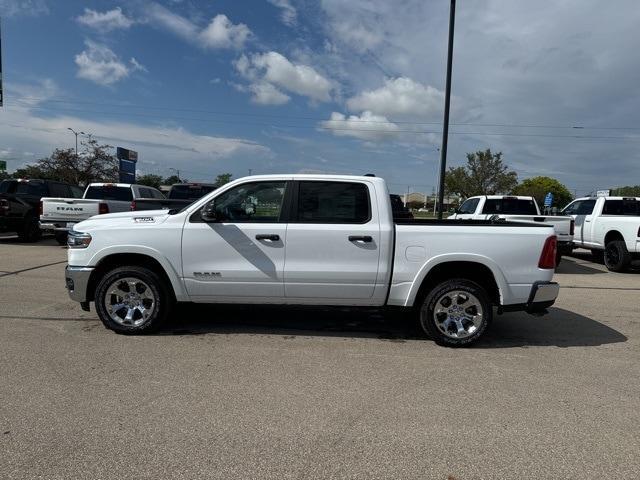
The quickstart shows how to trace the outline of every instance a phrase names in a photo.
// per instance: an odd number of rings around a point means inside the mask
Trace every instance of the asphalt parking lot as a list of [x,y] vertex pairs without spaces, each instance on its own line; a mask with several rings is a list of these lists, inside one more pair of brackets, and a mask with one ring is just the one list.
[[181,307],[171,325],[157,336],[122,337],[104,329],[93,312],[84,312],[68,298],[62,282],[66,251],[51,239],[28,245],[7,236],[0,239],[0,477],[13,479],[126,478],[391,478],[452,479],[637,478],[640,467],[640,326],[639,313],[640,270],[624,274],[609,273],[585,252],[564,260],[555,276],[564,288],[551,314],[541,318],[520,314],[498,316],[488,337],[474,348],[450,350],[419,337],[410,317],[376,311],[320,310],[249,307]]

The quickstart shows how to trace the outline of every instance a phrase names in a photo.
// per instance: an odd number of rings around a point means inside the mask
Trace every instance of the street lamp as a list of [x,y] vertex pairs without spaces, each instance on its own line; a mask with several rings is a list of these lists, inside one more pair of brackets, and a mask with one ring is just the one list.
[[86,135],[85,132],[79,131],[81,132],[76,132],[76,131],[69,127],[66,128],[71,131],[75,136],[75,155],[77,158],[78,154],[78,136],[79,134]]
[[175,172],[177,177],[178,177],[178,181],[181,182],[180,174],[180,170],[179,169],[171,168],[170,166],[169,170]]
[[451,0],[450,7],[449,32],[446,80],[445,95],[445,102],[443,128],[441,156],[439,186],[439,190],[438,194],[440,207],[438,213],[438,219],[442,219],[443,215],[444,195],[444,189],[446,169],[446,163],[448,140],[449,116],[450,106],[451,84],[452,59],[454,35],[455,13],[456,0]]

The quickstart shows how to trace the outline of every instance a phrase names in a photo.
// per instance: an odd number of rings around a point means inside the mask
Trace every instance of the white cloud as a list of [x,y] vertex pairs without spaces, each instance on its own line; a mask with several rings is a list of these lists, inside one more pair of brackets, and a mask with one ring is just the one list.
[[22,15],[29,16],[35,16],[49,13],[49,9],[45,1],[46,0],[0,0],[0,17],[9,17]]
[[424,117],[431,117],[441,112],[444,104],[444,93],[429,85],[425,85],[406,77],[401,77],[393,79],[387,79],[384,86],[374,90],[365,91],[347,100],[347,107],[352,111],[361,111],[368,110],[377,114],[393,116],[394,115],[408,115]]
[[330,81],[319,73],[312,67],[305,65],[292,63],[280,53],[272,51],[262,54],[254,54],[249,57],[242,55],[234,64],[238,73],[247,79],[252,81],[252,86],[256,84],[271,84],[276,90],[276,87],[288,92],[307,97],[314,101],[330,101],[332,86]]
[[233,24],[227,16],[223,14],[216,15],[205,28],[201,28],[189,20],[177,14],[158,4],[149,4],[147,11],[148,22],[165,29],[189,42],[204,48],[213,49],[222,49],[226,48],[241,49],[252,34],[251,30],[243,23]]
[[84,8],[84,13],[75,19],[81,24],[103,33],[118,29],[129,29],[134,23],[134,21],[126,16],[119,6],[113,9],[102,13],[88,8]]
[[397,137],[397,133],[399,129],[398,125],[389,121],[386,117],[374,114],[369,111],[364,111],[360,116],[356,115],[345,116],[344,114],[337,112],[333,112],[329,120],[320,122],[320,128],[330,130],[335,136],[347,136],[356,138],[367,141],[377,141]]
[[[37,152],[23,161],[27,163],[49,153],[55,148],[72,146],[73,136],[66,130],[70,125],[78,130],[92,133],[99,142],[114,145],[130,146],[139,152],[141,163],[150,165],[154,160],[159,168],[177,167],[207,172],[212,163],[226,158],[248,156],[256,161],[261,158],[266,159],[271,155],[270,149],[256,142],[244,138],[224,137],[208,134],[199,134],[179,126],[155,125],[141,125],[125,121],[112,121],[100,119],[89,119],[66,115],[47,117],[32,108],[36,106],[31,95],[41,91],[48,95],[59,96],[59,91],[52,81],[47,80],[35,85],[6,85],[17,103],[6,107],[0,123],[0,145],[11,152],[12,158],[23,152]],[[23,165],[12,161],[8,166],[12,170]],[[210,178],[215,177],[215,171],[212,167]],[[39,103],[46,102],[46,98],[42,98]],[[156,169],[155,173],[167,173]]]
[[213,18],[208,26],[200,32],[199,36],[200,40],[205,47],[212,48],[234,48],[238,49],[242,47],[252,32],[246,25],[242,23],[235,25],[223,14],[218,14]]
[[252,100],[253,102],[260,105],[281,105],[287,103],[290,99],[290,97],[268,82],[252,83],[248,88],[253,93]]
[[135,58],[131,58],[129,64],[124,63],[112,50],[105,45],[88,40],[85,40],[86,49],[75,56],[75,62],[78,67],[77,77],[92,81],[100,85],[106,86],[111,85],[127,77],[133,71],[139,70],[146,71],[146,68],[138,62]]
[[297,22],[297,12],[289,0],[268,0],[271,4],[281,9],[280,18],[283,23],[288,26],[294,26]]

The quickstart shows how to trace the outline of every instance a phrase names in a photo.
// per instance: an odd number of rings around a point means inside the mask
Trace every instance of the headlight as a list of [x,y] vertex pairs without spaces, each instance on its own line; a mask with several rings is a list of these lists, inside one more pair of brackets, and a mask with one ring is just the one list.
[[92,238],[90,234],[86,233],[78,232],[71,230],[68,234],[67,243],[69,248],[87,248],[91,242]]

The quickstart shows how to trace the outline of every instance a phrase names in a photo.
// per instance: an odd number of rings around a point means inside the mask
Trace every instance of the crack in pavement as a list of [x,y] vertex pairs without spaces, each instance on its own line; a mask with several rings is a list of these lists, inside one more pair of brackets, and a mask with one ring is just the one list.
[[17,274],[29,271],[46,267],[60,264],[65,263],[67,263],[67,260],[62,260],[64,261],[60,261],[51,263],[23,269],[15,271],[9,272],[0,272],[0,278],[13,275],[17,275]]
[[561,285],[560,288],[573,289],[583,289],[606,290],[610,290],[633,291],[640,291],[640,288],[628,287],[610,287],[588,286],[575,286],[567,285],[569,286]]
[[48,317],[28,316],[6,315],[0,315],[0,319],[19,320],[34,320],[57,321],[99,321],[95,318],[88,318],[82,317],[76,318],[54,317]]

